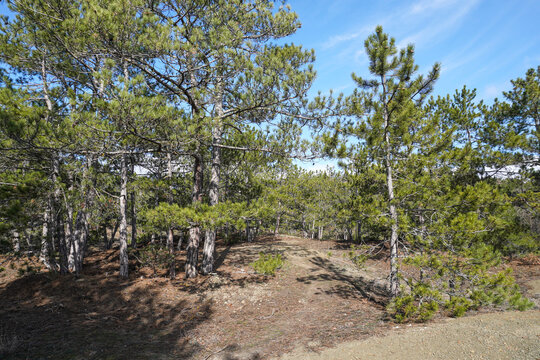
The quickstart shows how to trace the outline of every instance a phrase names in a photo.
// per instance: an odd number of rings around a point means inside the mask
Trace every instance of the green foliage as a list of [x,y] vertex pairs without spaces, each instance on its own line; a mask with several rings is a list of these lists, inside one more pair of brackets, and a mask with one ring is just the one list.
[[350,249],[347,253],[344,254],[344,256],[349,258],[355,265],[356,267],[360,268],[364,268],[365,264],[369,257],[369,253],[370,247],[369,245],[356,246],[358,245],[351,244]]
[[270,254],[266,254],[260,251],[259,255],[259,259],[254,262],[250,264],[251,266],[257,273],[265,275],[271,275],[271,276],[275,275],[276,270],[283,266],[283,262],[281,254],[275,254],[277,255]]
[[173,256],[169,253],[168,249],[162,247],[158,244],[148,244],[143,248],[138,250],[139,254],[138,260],[142,266],[147,266],[151,268],[153,272],[153,276],[157,276],[157,269],[167,269],[169,266]]
[[431,319],[436,314],[439,309],[439,303],[434,300],[430,300],[419,303],[417,294],[413,295],[402,295],[393,299],[387,307],[387,311],[397,323],[410,322],[425,322]]
[[414,276],[404,274],[403,278],[407,286],[403,287],[399,301],[393,301],[389,309],[390,314],[398,321],[418,321],[428,316],[421,311],[421,304],[435,302],[438,307],[429,307],[436,312],[440,307],[446,310],[451,316],[458,317],[464,315],[467,311],[485,306],[496,306],[520,310],[525,310],[532,307],[533,303],[522,296],[514,279],[511,275],[511,269],[494,272],[492,267],[498,264],[499,260],[487,246],[475,251],[468,251],[469,256],[474,254],[478,257],[465,257],[463,254],[459,256],[445,254],[419,255],[406,258],[404,263],[418,268],[418,275]]
[[468,299],[464,297],[458,297],[453,297],[444,304],[445,308],[446,309],[450,312],[451,316],[456,317],[460,317],[464,315],[471,307],[472,306],[472,302]]

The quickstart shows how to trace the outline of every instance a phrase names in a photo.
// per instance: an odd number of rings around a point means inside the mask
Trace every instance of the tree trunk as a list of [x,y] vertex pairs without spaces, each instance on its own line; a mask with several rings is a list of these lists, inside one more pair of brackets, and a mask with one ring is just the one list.
[[[83,170],[80,193],[83,199],[77,212],[76,218],[73,220],[74,212],[72,206],[66,202],[66,206],[68,214],[68,224],[67,237],[65,233],[63,238],[67,239],[66,244],[66,251],[70,253],[67,258],[67,263],[69,270],[73,271],[78,275],[82,270],[87,243],[88,233],[88,222],[89,218],[88,209],[90,202],[89,198],[90,194],[88,190],[87,180],[89,175],[89,170],[92,160],[87,157]],[[60,227],[64,230],[64,224]],[[73,180],[71,186],[73,188]],[[75,226],[73,230],[73,222]]]
[[51,210],[50,209],[50,204],[51,200],[50,197],[44,215],[42,229],[42,233],[40,251],[39,259],[45,266],[47,268],[51,270],[55,270],[51,263],[50,255],[51,251],[50,244],[50,235],[49,230],[50,214]]
[[276,219],[276,223],[275,227],[274,236],[277,236],[279,234],[280,222],[281,217],[281,213],[278,213]]
[[179,231],[177,247],[177,251],[181,251],[181,247],[183,242],[184,234],[184,230],[181,230]]
[[107,249],[111,249],[117,233],[119,228],[120,222],[122,222],[118,219],[117,219],[114,226],[111,236],[109,240],[108,247]]
[[[216,86],[216,96],[214,105],[215,113],[214,121],[212,129],[212,155],[211,174],[209,188],[209,200],[210,206],[216,206],[219,202],[220,171],[221,169],[221,150],[220,146],[222,141],[223,131],[223,125],[222,121],[223,113],[223,97],[221,80],[218,78]],[[216,229],[207,229],[203,251],[203,258],[201,272],[206,275],[213,271],[214,257],[216,234]]]
[[75,224],[75,232],[73,238],[73,250],[74,270],[77,275],[81,273],[84,256],[84,248],[86,244],[87,224],[86,213],[86,209],[80,209],[77,213]]
[[20,251],[20,236],[19,232],[15,230],[12,234],[12,242],[13,250],[15,253],[19,253]]
[[187,246],[187,250],[185,270],[185,278],[193,278],[197,276],[198,251],[201,233],[200,227],[196,226],[189,229],[189,238]]
[[167,245],[169,252],[170,257],[169,268],[169,275],[171,279],[174,279],[176,275],[175,266],[175,258],[174,237],[174,233],[172,228],[169,228],[168,231],[167,241]]
[[102,225],[102,231],[104,248],[107,250],[110,248],[109,245],[109,240],[107,230],[107,222],[104,222]]
[[[75,231],[73,224],[75,223],[73,207],[68,203],[66,204],[67,216],[67,220],[66,243],[69,254],[68,255],[68,269],[73,272],[77,266],[75,264],[76,260],[75,237],[76,236]],[[72,188],[69,189],[72,190]]]
[[304,238],[308,238],[308,233],[306,229],[306,224],[304,216],[302,216],[302,228],[303,236]]
[[361,222],[359,221],[357,221],[357,225],[356,232],[357,232],[356,237],[356,242],[359,243],[362,241],[361,228]]
[[119,202],[120,218],[120,236],[119,240],[120,244],[120,263],[119,276],[122,278],[127,278],[129,274],[128,273],[128,264],[127,241],[127,210],[126,206],[127,198],[127,184],[128,180],[127,161],[127,155],[123,154],[121,161],[121,185]]
[[[136,248],[137,242],[137,225],[136,202],[136,197],[135,190],[132,190],[131,195],[130,193],[131,201],[131,205],[130,210],[131,214],[131,246],[132,248]],[[133,157],[131,160],[131,173],[134,178],[135,173],[134,169],[135,161]]]
[[60,202],[61,191],[59,183],[60,169],[60,164],[57,153],[55,154],[52,161],[52,181],[54,188],[51,212],[53,215],[52,219],[53,227],[53,238],[52,245],[54,250],[54,243],[58,244],[59,257],[60,263],[60,274],[67,274],[69,270],[68,267],[68,251],[66,242],[63,218],[63,211],[61,211],[61,200]]
[[[198,253],[201,235],[201,230],[199,225],[194,225],[189,232],[189,238],[187,246],[187,256],[185,268],[185,278],[193,278],[197,276]],[[202,202],[203,173],[203,160],[201,154],[194,155],[194,182],[192,199],[193,203]]]
[[256,226],[255,230],[254,239],[256,239],[259,234],[259,231],[262,224],[262,220],[258,219],[256,222],[257,225]]
[[[169,276],[174,279],[176,274],[175,269],[175,257],[174,238],[174,234],[173,230],[170,226],[168,230],[167,242],[167,246],[169,253],[170,257],[169,268]],[[170,152],[167,153],[168,167],[169,191],[169,203],[172,204],[172,189],[173,191],[172,182],[172,176],[173,172],[172,163],[172,157]]]
[[392,297],[396,297],[399,293],[398,262],[398,217],[396,208],[394,202],[394,191],[392,171],[391,155],[389,129],[389,118],[386,97],[386,80],[384,74],[381,78],[381,83],[383,87],[383,102],[384,106],[383,111],[383,115],[385,134],[385,156],[386,178],[389,202],[389,209],[391,221],[391,227],[390,248],[391,252],[390,257],[390,292]]

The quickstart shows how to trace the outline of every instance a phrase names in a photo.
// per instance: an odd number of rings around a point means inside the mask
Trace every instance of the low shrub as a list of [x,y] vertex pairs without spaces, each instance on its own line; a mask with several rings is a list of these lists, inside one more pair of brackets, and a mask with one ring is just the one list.
[[155,278],[158,269],[167,269],[172,259],[172,255],[169,253],[168,249],[162,247],[158,244],[150,244],[139,250],[139,255],[138,260],[142,266],[146,266],[150,267],[153,271],[153,275]]
[[261,251],[259,254],[259,259],[254,262],[250,264],[251,266],[257,273],[265,275],[275,275],[276,270],[282,267],[283,263],[281,254],[274,255],[270,254],[265,254]]

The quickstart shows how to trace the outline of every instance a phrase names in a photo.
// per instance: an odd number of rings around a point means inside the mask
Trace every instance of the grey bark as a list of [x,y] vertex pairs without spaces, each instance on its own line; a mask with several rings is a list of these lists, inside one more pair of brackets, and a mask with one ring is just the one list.
[[[136,195],[134,190],[133,190],[130,195],[131,199],[131,205],[130,210],[131,214],[131,246],[132,248],[136,248],[137,242],[137,225],[136,202]],[[131,160],[131,172],[132,176],[135,176],[135,172],[134,169],[135,161],[133,157]]]
[[[176,274],[175,269],[175,258],[174,237],[174,233],[172,227],[169,227],[168,231],[167,242],[167,246],[169,253],[170,257],[169,270],[169,276],[174,279]],[[173,172],[172,165],[172,157],[170,151],[168,154],[167,152],[168,168],[169,190],[169,200],[170,205],[172,202],[172,176]]]
[[386,80],[385,75],[381,75],[381,83],[383,87],[383,117],[385,133],[384,132],[385,150],[385,156],[386,178],[389,202],[389,209],[391,221],[390,253],[390,290],[392,297],[396,297],[399,293],[398,262],[398,217],[396,208],[394,202],[394,192],[390,143],[388,106],[386,96]]
[[107,226],[108,220],[104,225],[104,231],[105,231],[104,235],[105,245],[105,249],[107,250],[111,249],[113,243],[119,228],[120,220],[116,220],[116,221],[112,230],[111,235],[107,240],[107,236],[106,232],[107,230]]
[[184,231],[182,230],[180,230],[178,236],[178,240],[176,249],[178,250],[176,251],[181,251],[181,247],[183,242],[184,235]]
[[[185,267],[185,278],[193,278],[197,276],[198,272],[197,270],[199,246],[201,237],[201,230],[199,225],[193,225],[189,231],[189,237],[187,245],[187,255]],[[194,176],[192,200],[193,203],[202,202],[203,171],[203,160],[201,154],[196,154],[194,157]]]
[[[90,204],[90,197],[89,188],[87,184],[89,174],[89,170],[92,162],[92,158],[87,158],[83,168],[80,191],[82,197],[82,201],[78,210],[74,220],[74,210],[70,204],[66,202],[66,207],[68,214],[67,236],[63,236],[66,238],[66,247],[70,253],[67,258],[67,262],[69,270],[75,272],[77,275],[81,273],[83,265],[87,243],[88,235],[88,225],[89,217],[88,208]],[[73,179],[71,187],[73,189]]]
[[127,201],[127,184],[128,180],[127,161],[127,155],[122,155],[121,164],[121,174],[120,196],[119,201],[120,219],[120,223],[119,227],[120,231],[120,236],[119,240],[120,244],[120,251],[119,255],[120,259],[120,263],[119,276],[122,278],[127,278],[129,274],[128,271],[128,264],[127,241],[127,209],[126,205]]
[[[212,155],[211,174],[209,188],[209,194],[210,206],[216,206],[219,202],[219,188],[220,182],[221,158],[221,149],[219,145],[221,145],[223,133],[223,124],[222,120],[223,114],[223,93],[221,79],[218,79],[218,82],[216,86],[216,98],[214,104],[215,117],[212,129]],[[210,274],[213,270],[216,233],[216,229],[207,229],[206,234],[203,251],[203,258],[201,270],[202,274]]]
[[107,250],[110,248],[109,245],[109,240],[107,230],[107,224],[105,221],[102,225],[102,232],[104,248]]
[[59,253],[60,267],[60,274],[68,274],[68,252],[64,228],[63,216],[63,212],[61,208],[61,203],[60,199],[61,195],[61,191],[59,183],[60,169],[60,162],[57,154],[54,154],[52,162],[52,181],[54,188],[51,210],[53,227],[53,236],[52,247],[54,252],[54,245],[56,242]]
[[51,200],[49,199],[46,210],[45,209],[43,220],[40,249],[39,261],[43,263],[47,269],[54,269],[51,265],[50,256],[50,234],[49,230],[50,218],[50,204]]
[[20,236],[19,232],[15,230],[15,231],[12,232],[12,242],[13,250],[15,253],[19,253],[20,251]]
[[280,226],[281,213],[278,213],[276,219],[276,223],[274,232],[274,236],[277,236],[279,234]]

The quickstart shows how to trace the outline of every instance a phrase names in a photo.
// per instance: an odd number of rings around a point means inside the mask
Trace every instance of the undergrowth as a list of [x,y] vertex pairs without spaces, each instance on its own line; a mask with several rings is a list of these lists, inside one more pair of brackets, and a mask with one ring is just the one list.
[[274,255],[270,254],[266,254],[260,251],[259,255],[259,259],[254,262],[250,264],[257,273],[265,275],[275,275],[276,270],[283,266],[283,262],[281,254]]

